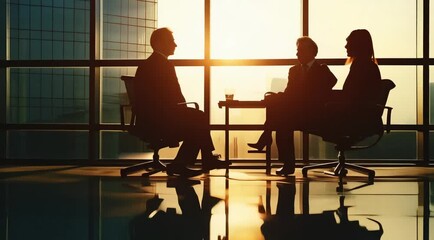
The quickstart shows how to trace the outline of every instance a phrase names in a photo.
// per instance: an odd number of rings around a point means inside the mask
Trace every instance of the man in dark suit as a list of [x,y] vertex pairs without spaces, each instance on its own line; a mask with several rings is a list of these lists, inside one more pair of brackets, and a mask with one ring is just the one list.
[[136,127],[145,131],[149,131],[154,132],[163,139],[175,141],[183,141],[176,157],[173,162],[167,166],[167,174],[188,177],[201,174],[201,171],[191,169],[186,165],[195,161],[200,149],[202,156],[202,166],[203,170],[208,171],[212,169],[226,167],[227,163],[223,161],[219,161],[217,155],[213,154],[214,146],[210,134],[209,124],[205,113],[197,109],[187,107],[177,77],[174,65],[168,60],[168,56],[173,55],[177,46],[172,33],[168,28],[161,28],[154,31],[151,36],[151,45],[154,51],[151,56],[140,64],[136,72],[135,93],[137,119]]
[[271,131],[276,129],[276,142],[279,160],[283,162],[284,166],[276,171],[276,174],[281,175],[293,174],[295,169],[294,130],[303,130],[315,125],[321,118],[324,103],[326,102],[331,93],[332,88],[336,84],[337,79],[325,64],[320,64],[315,60],[318,50],[316,43],[310,37],[302,37],[297,40],[297,57],[300,63],[290,68],[288,76],[288,82],[285,91],[265,98],[267,106],[267,119],[265,125],[265,130],[258,142],[249,146],[260,149],[271,142]]

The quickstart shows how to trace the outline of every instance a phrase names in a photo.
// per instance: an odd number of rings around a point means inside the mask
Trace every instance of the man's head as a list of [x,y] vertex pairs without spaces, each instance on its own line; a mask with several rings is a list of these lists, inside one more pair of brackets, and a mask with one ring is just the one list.
[[167,28],[161,28],[154,30],[151,36],[150,42],[152,47],[154,51],[157,51],[167,56],[173,55],[176,47],[177,47],[176,42],[175,44],[174,38],[172,32]]
[[316,55],[317,55],[318,49],[317,44],[310,38],[306,36],[305,36],[298,38],[296,43],[297,47],[297,55],[298,59],[301,64],[306,64],[315,59]]

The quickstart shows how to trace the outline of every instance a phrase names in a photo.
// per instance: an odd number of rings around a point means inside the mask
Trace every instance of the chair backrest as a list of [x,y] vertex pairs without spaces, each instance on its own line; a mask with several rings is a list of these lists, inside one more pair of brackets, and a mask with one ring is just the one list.
[[[390,91],[396,86],[393,81],[392,81],[389,79],[384,79],[379,83],[381,84],[379,93],[376,101],[377,103],[378,104],[382,106],[386,106],[387,101],[389,94]],[[385,108],[382,108],[381,114],[381,116]]]
[[[390,79],[383,79],[380,83],[380,87],[373,97],[375,104],[371,104],[352,106],[349,109],[349,113],[342,112],[343,114],[333,119],[340,119],[339,123],[332,123],[329,129],[316,135],[322,136],[325,141],[332,142],[344,148],[350,149],[365,148],[375,145],[382,137],[384,130],[384,125],[382,118],[388,97],[390,91],[396,86]],[[377,134],[377,140],[368,146],[359,146],[353,147],[353,145],[368,137],[372,136]],[[390,111],[388,111],[387,122],[388,126],[390,123]]]
[[384,79],[380,81],[380,85],[378,91],[373,91],[374,96],[372,96],[374,100],[372,103],[366,105],[362,104],[359,106],[354,106],[352,110],[353,118],[349,118],[348,120],[358,122],[361,128],[359,129],[355,129],[357,134],[357,130],[364,132],[369,135],[370,134],[382,134],[383,130],[384,131],[382,118],[389,94],[391,89],[395,88],[395,84],[389,79]]
[[136,110],[135,97],[135,76],[121,76],[121,80],[124,81],[129,103],[131,107],[131,119],[129,127],[127,128],[129,133],[143,140],[151,143],[151,148],[157,149],[162,148],[167,146],[171,147],[175,147],[179,146],[179,142],[175,139],[164,137],[169,139],[162,139],[157,130],[151,127],[148,129],[144,130],[136,126],[136,115],[135,108]]

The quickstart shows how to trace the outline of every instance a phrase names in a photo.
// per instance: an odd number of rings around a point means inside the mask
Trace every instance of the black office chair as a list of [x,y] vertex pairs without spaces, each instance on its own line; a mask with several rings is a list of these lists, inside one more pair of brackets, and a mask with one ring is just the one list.
[[[377,144],[383,135],[385,129],[388,134],[390,131],[391,107],[386,106],[387,99],[390,91],[396,86],[390,79],[383,79],[381,82],[381,88],[376,97],[376,104],[350,105],[347,103],[330,103],[326,106],[327,118],[331,124],[327,129],[309,131],[309,133],[322,137],[324,141],[330,142],[335,144],[335,148],[338,153],[338,161],[328,163],[306,166],[302,168],[303,177],[307,177],[308,170],[323,168],[332,168],[332,171],[324,171],[324,173],[335,176],[345,177],[349,169],[368,176],[369,181],[373,180],[375,176],[375,171],[370,169],[346,162],[345,155],[345,151],[364,149],[369,148]],[[357,145],[364,140],[373,136],[375,137],[369,145]],[[385,127],[382,121],[383,110],[387,108],[387,121]]]
[[[120,105],[121,123],[122,128],[143,141],[148,143],[148,148],[153,149],[153,160],[144,162],[120,169],[121,176],[125,177],[131,174],[141,171],[147,171],[141,175],[144,176],[148,176],[166,170],[166,165],[161,162],[159,158],[159,150],[166,147],[174,148],[179,146],[180,140],[173,137],[165,137],[161,135],[159,130],[154,128],[151,125],[148,130],[138,129],[135,124],[136,119],[135,108],[134,85],[134,76],[121,76],[121,80],[123,80],[125,85],[127,94],[128,96],[129,104]],[[129,125],[125,125],[126,113],[126,109],[131,108],[131,117]],[[180,103],[182,104],[193,104],[196,109],[200,108],[196,102]]]

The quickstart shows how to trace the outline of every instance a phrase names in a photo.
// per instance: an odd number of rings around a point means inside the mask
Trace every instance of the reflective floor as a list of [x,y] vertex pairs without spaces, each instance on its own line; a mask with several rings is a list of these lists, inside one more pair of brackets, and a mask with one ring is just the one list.
[[418,240],[434,240],[434,168],[389,168],[377,170],[377,177],[373,184],[367,184],[362,177],[349,177],[342,182],[333,177],[314,172],[306,179],[301,177],[300,168],[294,177],[266,176],[263,170],[249,170],[231,169],[227,178],[224,170],[213,171],[209,174],[186,180],[166,177],[164,172],[144,179],[139,175],[126,178],[119,177],[119,168],[89,167],[85,168],[61,166],[57,167],[0,167],[0,239],[192,239],[234,240],[243,239],[253,240],[260,239],[309,239]]

